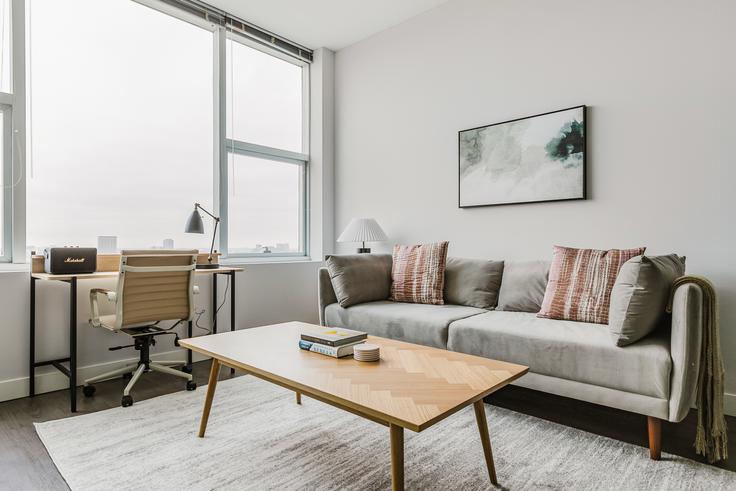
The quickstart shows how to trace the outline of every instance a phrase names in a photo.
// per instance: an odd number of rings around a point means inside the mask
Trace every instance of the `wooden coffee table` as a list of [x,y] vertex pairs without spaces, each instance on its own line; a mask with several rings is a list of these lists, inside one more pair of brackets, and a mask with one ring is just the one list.
[[528,367],[369,335],[368,342],[381,346],[380,362],[358,362],[349,357],[337,359],[299,349],[298,342],[301,332],[314,326],[299,321],[180,340],[181,346],[212,357],[212,364],[198,437],[204,436],[221,365],[243,370],[252,375],[296,392],[297,403],[301,403],[302,394],[389,427],[391,449],[392,489],[403,489],[404,473],[404,429],[420,432],[468,405],[473,404],[489,476],[493,485],[497,483],[483,401],[485,397],[526,373]]

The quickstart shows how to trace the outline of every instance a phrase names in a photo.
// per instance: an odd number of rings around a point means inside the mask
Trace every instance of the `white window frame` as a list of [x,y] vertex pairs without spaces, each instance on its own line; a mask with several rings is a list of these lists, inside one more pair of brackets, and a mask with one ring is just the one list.
[[[230,40],[265,53],[300,67],[302,72],[302,153],[255,144],[240,140],[227,138],[227,115],[226,70],[224,62],[219,71],[219,89],[223,95],[219,100],[220,117],[217,126],[221,129],[220,152],[219,185],[221,192],[215,196],[221,220],[221,226],[219,232],[219,248],[225,260],[285,258],[304,258],[309,256],[309,168],[310,76],[309,63],[294,58],[244,37],[235,32],[228,31],[224,28],[220,28],[220,42],[219,50],[224,61],[226,57],[226,41]],[[295,252],[244,253],[230,253],[228,235],[229,225],[228,195],[229,189],[229,174],[228,169],[230,153],[257,158],[268,161],[291,163],[302,167],[300,182],[300,219],[299,242],[302,250]]]
[[[3,128],[2,134],[3,150],[2,154],[3,190],[2,196],[3,206],[2,249],[0,256],[0,262],[11,262],[13,254],[13,187],[14,180],[13,163],[13,156],[12,105],[2,103],[0,106],[0,112],[2,112]],[[4,93],[0,93],[0,98],[4,99],[10,94]]]
[[10,51],[11,57],[10,65],[12,70],[11,93],[0,92],[0,103],[3,113],[3,151],[1,165],[3,176],[3,188],[2,193],[3,207],[2,254],[0,254],[0,262],[5,263],[11,262],[26,263],[25,224],[25,163],[26,144],[25,137],[26,104],[25,69],[25,2],[21,0],[12,0],[10,5],[11,13],[11,47]]

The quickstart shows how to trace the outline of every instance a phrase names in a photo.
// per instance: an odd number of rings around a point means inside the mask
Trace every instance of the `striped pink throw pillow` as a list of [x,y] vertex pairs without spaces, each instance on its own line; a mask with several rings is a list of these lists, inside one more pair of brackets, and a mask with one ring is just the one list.
[[579,249],[555,246],[543,303],[538,317],[605,324],[608,323],[610,297],[613,286],[620,269],[625,262],[644,253],[645,248],[627,249],[623,250],[613,249],[609,250]]
[[442,242],[431,244],[405,246],[395,245],[393,249],[391,300],[398,302],[433,304],[440,305],[444,303],[443,298],[444,281],[448,242]]

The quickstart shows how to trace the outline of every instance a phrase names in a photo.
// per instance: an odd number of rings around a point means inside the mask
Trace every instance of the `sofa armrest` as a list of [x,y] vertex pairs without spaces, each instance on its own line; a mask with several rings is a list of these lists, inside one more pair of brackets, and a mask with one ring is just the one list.
[[687,415],[695,400],[700,360],[702,337],[702,310],[703,293],[700,287],[694,284],[688,283],[680,286],[674,293],[672,308],[671,344],[670,348],[673,365],[671,380],[669,411],[669,422],[679,422]]
[[337,302],[337,300],[327,268],[323,267],[318,270],[318,293],[319,315],[319,319],[320,325],[325,326],[325,310],[326,306]]

